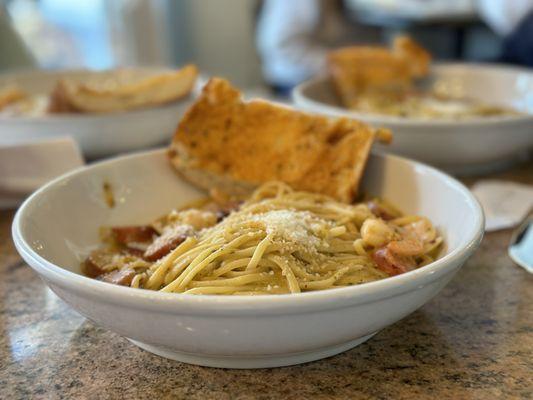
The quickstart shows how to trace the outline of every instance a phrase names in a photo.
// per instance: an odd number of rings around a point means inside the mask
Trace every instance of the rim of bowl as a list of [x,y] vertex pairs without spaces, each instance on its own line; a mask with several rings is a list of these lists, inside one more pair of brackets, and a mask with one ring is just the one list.
[[[41,115],[32,117],[28,116],[0,117],[0,125],[33,124],[31,123],[46,124],[60,123],[107,121],[113,119],[142,117],[147,113],[173,111],[176,107],[181,106],[188,100],[190,100],[199,93],[198,83],[202,77],[198,76],[195,84],[189,94],[173,101],[155,106],[146,107],[130,110],[107,113],[69,114],[63,114]],[[12,77],[12,79],[22,79],[34,77],[56,77],[57,80],[62,74],[77,74],[107,72],[111,69],[101,69],[97,70],[85,69],[45,70],[35,69],[30,68],[20,71],[5,71],[0,74],[0,80]],[[167,66],[156,66],[142,67],[136,67],[142,70],[163,70],[170,71],[174,69]]]
[[[436,125],[440,126],[457,128],[462,126],[483,125],[505,125],[509,123],[520,122],[533,122],[533,114],[526,113],[519,115],[472,117],[460,120],[446,119],[428,119],[400,117],[358,112],[320,102],[310,98],[303,93],[310,86],[329,80],[328,75],[321,75],[305,81],[294,87],[291,93],[291,97],[296,107],[310,107],[307,109],[316,112],[349,118],[360,119],[372,124],[388,124],[391,126],[413,126],[430,127]],[[533,72],[529,69],[517,66],[510,66],[493,63],[471,63],[439,62],[432,66],[432,70],[449,70],[459,68],[493,70],[498,70],[506,72],[525,73],[533,77]]]
[[[51,187],[62,183],[74,176],[93,168],[137,157],[159,155],[164,156],[166,148],[140,152],[117,157],[78,168],[51,181],[32,194],[17,211],[12,226],[12,235],[16,248],[31,268],[63,288],[75,288],[77,292],[93,295],[97,294],[105,297],[105,302],[143,309],[171,312],[177,310],[181,313],[189,312],[220,315],[240,312],[253,315],[259,311],[263,314],[285,312],[298,313],[339,308],[355,304],[363,304],[399,295],[429,283],[446,274],[454,271],[460,267],[479,245],[484,234],[484,214],[478,201],[465,186],[454,178],[428,165],[399,156],[387,154],[373,154],[374,157],[393,158],[403,162],[414,164],[415,169],[434,174],[440,179],[444,180],[468,199],[469,206],[475,213],[474,227],[464,246],[457,248],[427,266],[395,276],[358,285],[294,294],[264,295],[200,295],[141,290],[99,281],[68,270],[49,261],[39,255],[25,240],[21,230],[21,226],[27,207]],[[458,264],[455,268],[451,268],[454,264]]]

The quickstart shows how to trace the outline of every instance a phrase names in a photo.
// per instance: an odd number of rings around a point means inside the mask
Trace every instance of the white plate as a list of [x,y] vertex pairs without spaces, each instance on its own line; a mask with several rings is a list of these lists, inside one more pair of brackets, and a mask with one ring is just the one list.
[[[379,281],[350,287],[291,295],[231,296],[164,293],[117,286],[85,277],[80,273],[80,263],[90,250],[99,244],[98,229],[103,225],[146,223],[178,206],[204,195],[179,177],[169,165],[164,149],[114,159],[83,168],[55,180],[33,194],[20,208],[13,223],[13,236],[16,247],[24,259],[44,280],[56,294],[89,319],[127,338],[144,349],[160,355],[185,362],[214,367],[241,368],[274,367],[302,363],[333,355],[358,345],[383,328],[399,320],[423,305],[443,288],[480,243],[483,234],[484,218],[479,204],[464,186],[452,178],[430,167],[395,156],[372,155],[365,177],[364,189],[392,201],[404,211],[429,216],[447,242],[442,258],[423,268]],[[114,189],[117,205],[112,209],[107,206],[102,193],[102,183],[108,181]]]
[[519,116],[502,116],[480,117],[457,121],[449,120],[427,120],[367,114],[348,110],[340,106],[338,99],[328,78],[321,77],[305,82],[294,89],[293,98],[295,105],[303,110],[336,116],[343,116],[358,119],[369,123],[374,126],[388,127],[393,131],[394,139],[392,144],[382,149],[435,165],[451,172],[465,174],[488,172],[527,156],[527,150],[533,148],[533,72],[529,70],[493,65],[471,64],[438,64],[432,67],[431,80],[433,85],[440,85],[451,95],[468,97],[482,100],[489,103],[510,106],[530,114]]
[[[166,143],[171,138],[182,115],[191,103],[197,92],[196,88],[191,95],[176,102],[158,107],[144,109],[135,111],[105,114],[59,115],[49,115],[37,117],[0,117],[0,146],[24,143],[55,137],[71,136],[77,141],[84,155],[89,158],[96,158],[152,147]],[[70,77],[82,79],[95,73],[85,70],[75,71],[35,71],[4,74],[0,75],[0,88],[10,83],[15,83],[24,90],[32,94],[39,94],[50,93],[58,79],[62,77]]]

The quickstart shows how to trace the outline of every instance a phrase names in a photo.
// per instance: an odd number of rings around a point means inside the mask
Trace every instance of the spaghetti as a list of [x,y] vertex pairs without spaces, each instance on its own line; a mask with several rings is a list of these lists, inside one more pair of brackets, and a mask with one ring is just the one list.
[[[442,239],[427,218],[412,216],[403,216],[383,202],[375,201],[352,205],[338,202],[327,196],[297,191],[282,183],[270,182],[259,187],[247,201],[217,223],[214,212],[205,207],[174,212],[152,224],[153,234],[143,247],[140,231],[127,231],[130,240],[125,240],[124,230],[108,237],[109,246],[92,255],[85,264],[86,269],[92,270],[92,276],[111,281],[116,278],[114,282],[137,288],[193,294],[276,294],[320,290],[369,282],[417,268],[433,261],[437,255]],[[163,250],[167,253],[152,261],[148,260],[159,241],[158,249],[171,242],[172,232],[181,238]]]

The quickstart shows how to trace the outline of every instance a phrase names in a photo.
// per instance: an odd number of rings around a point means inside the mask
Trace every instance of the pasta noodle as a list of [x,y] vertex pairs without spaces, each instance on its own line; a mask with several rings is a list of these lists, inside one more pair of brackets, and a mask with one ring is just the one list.
[[[415,216],[402,216],[389,206],[382,207],[388,216],[388,221],[373,212],[367,203],[351,204],[340,203],[327,196],[292,190],[287,184],[271,182],[260,186],[248,200],[218,223],[198,229],[165,255],[150,263],[140,257],[125,254],[123,248],[114,244],[108,250],[114,257],[103,269],[105,274],[118,273],[128,277],[127,285],[137,288],[192,294],[267,294],[296,293],[359,284],[380,279],[425,265],[433,261],[437,255],[442,240],[427,218]],[[180,212],[173,212],[173,217],[161,220],[171,224],[180,220]]]

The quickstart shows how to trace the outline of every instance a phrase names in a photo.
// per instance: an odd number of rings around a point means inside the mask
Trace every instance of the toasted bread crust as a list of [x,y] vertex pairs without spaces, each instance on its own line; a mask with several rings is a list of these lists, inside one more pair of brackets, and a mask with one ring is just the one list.
[[0,111],[7,106],[27,98],[27,94],[16,86],[15,85],[11,85],[0,89]]
[[81,82],[70,79],[63,79],[58,82],[51,96],[49,112],[54,113],[70,113],[74,112],[87,113],[101,113],[123,111],[145,107],[165,104],[179,99],[190,93],[196,81],[198,70],[194,65],[188,65],[176,71],[155,74],[147,76],[135,76],[135,70],[123,72],[129,72],[129,80],[122,79],[118,72],[115,80],[111,82],[108,77],[99,79],[97,77],[88,82]]
[[393,42],[393,54],[407,62],[410,72],[410,76],[415,78],[422,77],[428,74],[431,61],[431,56],[429,52],[409,37],[404,35],[398,35]]
[[361,96],[390,96],[407,89],[412,85],[413,79],[425,76],[428,72],[431,57],[428,52],[408,37],[400,36],[394,39],[392,49],[366,46],[358,46],[342,48],[331,52],[328,56],[328,67],[335,89],[344,105],[349,108],[357,108]]
[[230,194],[241,194],[264,182],[274,180],[286,182],[296,189],[326,194],[345,202],[351,201],[355,196],[376,131],[364,123],[343,118],[336,119],[308,114],[262,100],[242,101],[240,92],[223,79],[212,78],[204,88],[201,96],[185,115],[178,127],[169,151],[171,162],[183,176],[205,189],[218,189]]

